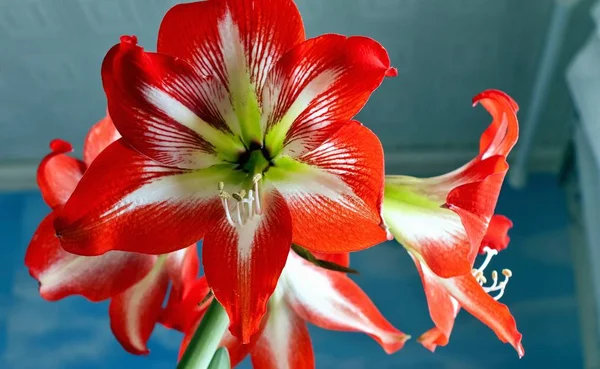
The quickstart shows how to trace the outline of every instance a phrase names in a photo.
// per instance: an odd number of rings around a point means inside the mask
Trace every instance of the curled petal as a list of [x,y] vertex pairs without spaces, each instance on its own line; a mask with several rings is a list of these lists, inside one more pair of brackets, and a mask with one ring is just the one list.
[[266,131],[265,145],[272,153],[278,153],[283,149],[283,153],[294,157],[298,157],[317,148],[357,114],[363,107],[373,92],[381,83],[390,67],[390,59],[385,49],[374,40],[364,37],[348,37],[330,34],[307,40],[287,52],[279,61],[270,73],[262,95],[263,111],[263,126]]
[[365,293],[345,274],[316,267],[302,259],[294,254],[290,254],[285,271],[285,300],[299,316],[315,325],[329,330],[356,331],[366,333],[378,342],[387,353],[392,353],[401,349],[410,337],[393,327],[381,314]]
[[482,241],[479,251],[480,255],[484,253],[484,247],[488,247],[497,251],[501,251],[507,248],[511,238],[508,236],[508,232],[513,226],[512,221],[506,217],[501,215],[494,215],[491,220],[486,233]]
[[109,308],[109,313],[112,331],[116,338],[127,351],[133,354],[149,354],[146,344],[159,318],[161,311],[161,306],[166,294],[168,286],[168,274],[165,267],[165,257],[161,256],[150,273],[145,278],[122,293],[112,298]]
[[473,98],[473,105],[482,104],[492,116],[493,120],[492,124],[485,130],[480,139],[480,152],[479,156],[483,159],[494,155],[507,156],[510,152],[518,140],[519,128],[516,114],[519,109],[518,105],[510,96],[503,92],[498,90],[486,90]]
[[292,310],[283,302],[269,311],[267,323],[258,340],[251,351],[252,364],[254,368],[267,369],[311,369],[315,368],[314,355],[309,333],[305,322]]
[[107,147],[112,143],[121,137],[107,112],[107,115],[93,126],[88,133],[85,140],[83,154],[85,164],[89,166],[94,159]]
[[253,216],[244,225],[231,226],[224,217],[207,235],[203,244],[203,263],[206,277],[217,299],[227,311],[231,322],[230,331],[246,345],[258,330],[269,298],[274,290],[289,253],[292,240],[292,222],[286,203],[276,190],[270,190],[264,194],[262,214]]
[[102,68],[103,85],[107,96],[109,113],[116,127],[127,143],[143,154],[165,165],[188,169],[206,168],[224,159],[233,161],[243,146],[225,127],[212,119],[213,101],[220,100],[222,92],[215,90],[214,81],[207,77],[201,77],[195,74],[192,67],[183,61],[167,55],[146,52],[138,46],[136,38],[123,36],[120,44],[113,47],[106,56]]
[[160,28],[158,40],[158,51],[180,58],[188,62],[199,76],[214,76],[219,89],[227,92],[228,98],[219,100],[214,116],[216,120],[233,132],[241,136],[248,146],[254,141],[261,141],[259,98],[268,73],[284,53],[295,45],[304,40],[304,31],[300,14],[292,0],[213,0],[176,5],[166,14]]
[[187,247],[201,239],[214,221],[224,216],[217,189],[218,182],[225,180],[232,171],[217,166],[192,172],[162,165],[152,160],[126,145],[120,139],[103,151],[94,161],[82,179],[79,185],[55,221],[55,227],[65,251],[88,256],[99,255],[111,250],[138,252],[150,254],[163,254]]
[[102,301],[122,292],[144,278],[152,268],[156,259],[155,256],[114,251],[97,257],[87,257],[71,254],[63,250],[55,233],[53,225],[54,214],[50,214],[42,222],[34,234],[26,253],[25,262],[31,275],[40,282],[40,295],[45,299],[54,301],[72,295],[81,295],[92,301]]
[[354,121],[347,124],[316,149],[296,159],[285,156],[275,159],[275,165],[264,175],[281,193],[286,200],[292,215],[294,243],[310,250],[326,253],[336,253],[361,250],[385,241],[388,237],[381,216],[381,209],[383,178],[383,152],[380,142],[374,134],[360,123]]
[[72,147],[70,143],[59,139],[51,141],[50,146],[52,152],[45,157],[40,164],[37,171],[37,182],[42,194],[44,201],[53,209],[59,208],[65,204],[77,185],[83,174],[86,168],[84,163],[65,154],[72,151]]

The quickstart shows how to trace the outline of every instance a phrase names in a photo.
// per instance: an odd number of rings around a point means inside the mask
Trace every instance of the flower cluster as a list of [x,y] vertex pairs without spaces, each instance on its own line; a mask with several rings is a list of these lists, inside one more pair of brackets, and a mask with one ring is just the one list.
[[[377,341],[388,354],[400,350],[409,337],[392,326],[350,277],[349,254],[395,238],[409,252],[420,274],[435,327],[417,339],[429,350],[448,343],[454,320],[461,307],[485,323],[522,355],[521,336],[507,307],[499,302],[512,272],[485,272],[491,258],[507,246],[511,220],[493,213],[508,166],[506,158],[518,138],[517,104],[501,91],[487,90],[474,98],[489,111],[494,120],[481,137],[479,155],[464,166],[446,175],[425,179],[384,175],[384,152],[377,136],[354,118],[385,78],[397,75],[384,48],[373,39],[329,34],[306,40],[301,16],[292,0],[210,0],[176,5],[165,15],[159,30],[157,52],[144,51],[134,36],[125,36],[108,52],[102,66],[102,81],[108,104],[107,117],[93,127],[86,139],[82,162],[68,155],[72,145],[56,139],[38,169],[38,184],[51,211],[34,234],[24,262],[40,284],[40,295],[50,301],[77,294],[94,301],[110,299],[111,328],[125,349],[135,354],[148,353],[146,343],[156,323],[185,333],[181,353],[197,349],[190,344],[210,305],[223,306],[230,330],[212,333],[227,351],[234,366],[249,354],[255,368],[314,368],[314,358],[306,321],[326,329],[364,332]],[[200,277],[196,245],[201,240],[204,276]],[[475,269],[477,254],[486,254],[483,263]],[[162,306],[170,283],[169,302]]]

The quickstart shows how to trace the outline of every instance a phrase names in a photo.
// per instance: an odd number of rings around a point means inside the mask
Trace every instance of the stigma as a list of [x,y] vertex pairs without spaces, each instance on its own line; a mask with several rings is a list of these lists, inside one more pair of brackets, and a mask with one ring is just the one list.
[[260,198],[259,185],[262,178],[262,174],[256,174],[252,180],[252,188],[247,193],[243,188],[241,191],[230,194],[224,190],[224,182],[219,182],[218,187],[219,195],[224,209],[227,222],[234,227],[239,227],[243,226],[255,216],[262,214],[262,210]]
[[472,270],[472,274],[483,288],[485,292],[491,295],[495,300],[499,300],[503,295],[509,280],[512,276],[511,270],[507,269],[502,269],[503,280],[499,282],[499,274],[495,269],[491,274],[492,284],[487,286],[488,281],[484,273],[492,258],[498,254],[498,251],[485,246],[483,250],[486,256],[480,267]]

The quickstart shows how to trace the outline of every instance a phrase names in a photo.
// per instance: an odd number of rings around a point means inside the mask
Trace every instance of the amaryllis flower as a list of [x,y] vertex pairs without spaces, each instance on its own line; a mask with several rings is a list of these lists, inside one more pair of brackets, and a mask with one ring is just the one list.
[[[495,301],[480,285],[479,281],[472,273],[474,262],[492,219],[500,189],[508,168],[506,157],[518,139],[517,104],[507,95],[497,90],[488,90],[476,96],[473,104],[481,103],[492,115],[493,121],[481,137],[479,154],[473,160],[453,172],[437,177],[423,179],[401,176],[386,177],[384,217],[394,236],[406,249],[415,261],[423,279],[432,317],[437,326],[449,336],[450,329],[448,316],[438,317],[437,312],[458,312],[458,304],[492,328],[503,342],[510,342],[522,356],[521,336],[507,307]],[[488,235],[499,231],[494,226]]]
[[[480,254],[485,254],[485,259],[479,267],[472,270],[471,274],[481,287],[477,287],[468,275],[443,279],[426,270],[426,266],[413,257],[420,273],[426,294],[431,316],[436,326],[420,336],[418,340],[423,346],[432,351],[438,346],[445,346],[449,341],[455,318],[463,305],[477,317],[491,326],[502,340],[511,337],[509,341],[517,350],[521,357],[524,353],[521,343],[521,335],[516,329],[516,324],[508,309],[505,305],[491,302],[494,300],[498,301],[503,295],[512,273],[509,269],[503,269],[501,275],[495,270],[486,277],[485,271],[493,257],[508,246],[509,240],[507,233],[512,226],[512,222],[504,216],[494,215],[480,248]],[[492,299],[484,295],[489,293]],[[453,295],[450,290],[456,291]]]
[[[244,345],[229,333],[224,334],[221,345],[227,347],[234,366],[250,354],[254,369],[309,369],[315,367],[313,350],[306,322],[330,330],[363,332],[375,339],[389,355],[401,349],[409,337],[392,326],[381,314],[369,298],[345,273],[321,268],[290,252],[287,263],[282,273],[275,292],[270,298],[268,309],[259,332],[248,345]],[[209,292],[208,284],[201,278],[193,288],[194,292],[180,303],[167,306],[163,323],[168,327],[183,330],[186,334],[181,346],[180,357],[184,352],[209,302],[207,299],[198,304]],[[349,265],[349,254],[331,254],[318,257],[346,267]]]
[[292,0],[211,0],[174,6],[164,17],[158,36],[158,53],[145,52],[134,37],[125,36],[107,55],[101,70],[110,114],[123,137],[98,156],[55,222],[62,245],[68,251],[84,255],[98,255],[113,250],[162,254],[179,249],[204,238],[203,255],[206,277],[215,295],[231,317],[233,334],[247,342],[257,330],[293,242],[312,251],[341,252],[363,249],[384,241],[388,237],[380,214],[383,188],[383,152],[377,136],[353,119],[385,77],[396,74],[382,45],[368,38],[326,35],[306,40],[300,15]]
[[52,152],[44,158],[38,169],[37,180],[44,199],[53,210],[41,223],[34,235],[26,253],[25,262],[31,275],[40,282],[40,294],[45,300],[55,301],[71,295],[81,295],[92,301],[111,299],[109,310],[112,331],[125,349],[134,354],[148,353],[146,343],[159,317],[170,279],[173,283],[172,295],[182,298],[187,285],[196,278],[199,263],[195,245],[167,255],[157,256],[118,251],[112,251],[100,256],[89,257],[72,254],[62,249],[53,226],[54,219],[77,185],[87,167],[104,148],[120,137],[108,116],[92,128],[85,141],[83,162],[67,155],[72,149],[71,144],[58,139],[51,143]]

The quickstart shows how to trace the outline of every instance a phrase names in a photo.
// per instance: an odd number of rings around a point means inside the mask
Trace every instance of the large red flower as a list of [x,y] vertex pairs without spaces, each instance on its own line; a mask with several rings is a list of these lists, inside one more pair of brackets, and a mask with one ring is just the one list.
[[[505,218],[492,219],[502,183],[508,169],[506,158],[518,138],[517,104],[507,95],[500,91],[488,90],[476,96],[473,104],[481,103],[492,115],[493,121],[481,136],[479,153],[473,160],[453,172],[437,177],[424,179],[402,176],[390,176],[386,178],[385,192],[384,217],[394,236],[407,250],[414,260],[422,278],[432,318],[444,337],[436,341],[437,345],[447,343],[454,319],[461,306],[492,328],[502,341],[511,343],[522,356],[521,335],[517,330],[515,322],[506,306],[495,301],[480,284],[480,279],[472,273],[473,264],[483,242],[500,249],[505,240],[510,221]],[[424,337],[423,342],[430,342],[431,338]]]
[[[283,271],[275,292],[270,299],[267,312],[260,330],[249,345],[245,345],[227,332],[220,344],[228,348],[233,366],[242,361],[246,355],[250,353],[254,369],[309,369],[315,367],[313,350],[306,321],[322,328],[341,331],[354,331],[366,333],[378,342],[389,355],[401,349],[409,337],[392,326],[381,314],[365,293],[347,276],[341,272],[327,270],[316,266],[299,257],[294,252],[290,252],[288,261]],[[182,355],[203,315],[209,301],[198,304],[210,291],[204,279],[199,279],[193,288],[195,292],[182,302],[168,305],[162,322],[168,327],[183,330],[186,335],[181,345],[180,356]],[[349,254],[331,254],[318,256],[346,267],[349,265]]]
[[383,152],[377,136],[353,119],[385,77],[396,74],[382,45],[368,38],[326,35],[306,40],[300,15],[292,0],[211,0],[174,6],[165,16],[159,32],[158,53],[145,52],[134,37],[125,37],[107,54],[101,70],[110,114],[123,138],[104,151],[93,164],[54,223],[64,248],[80,255],[98,255],[113,250],[160,254],[176,250],[204,238],[203,259],[207,280],[232,319],[232,333],[247,342],[257,330],[293,242],[314,251],[341,252],[364,249],[388,238],[380,215],[383,189]]
[[40,295],[45,299],[53,301],[72,295],[81,295],[92,301],[111,299],[109,310],[112,331],[125,349],[134,354],[148,353],[146,343],[158,319],[170,279],[173,284],[173,296],[182,297],[187,285],[196,278],[199,263],[195,245],[169,255],[157,256],[118,251],[112,251],[100,256],[82,256],[69,253],[62,248],[53,228],[54,219],[79,182],[87,167],[104,148],[120,137],[108,116],[92,128],[85,141],[83,162],[66,155],[72,149],[70,144],[57,139],[51,143],[52,152],[44,158],[39,167],[37,178],[44,200],[53,210],[41,223],[34,235],[26,253],[25,262],[32,276],[40,282]]

